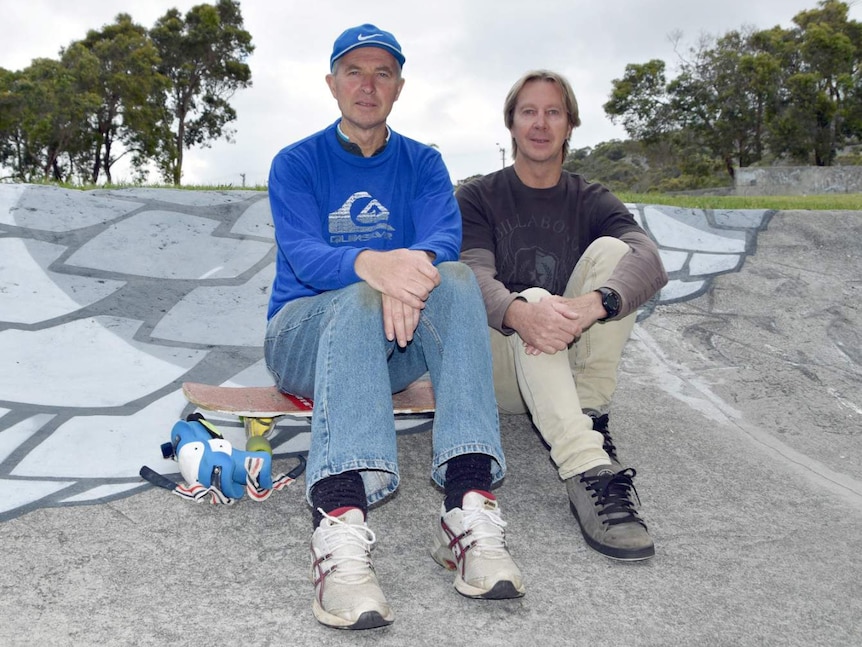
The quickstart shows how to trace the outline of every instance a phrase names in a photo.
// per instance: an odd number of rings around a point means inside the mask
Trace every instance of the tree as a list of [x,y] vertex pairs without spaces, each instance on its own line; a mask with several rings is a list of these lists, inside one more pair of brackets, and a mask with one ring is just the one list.
[[613,123],[621,122],[628,135],[634,139],[644,141],[657,141],[674,129],[674,125],[665,73],[665,63],[657,58],[642,64],[628,64],[622,79],[613,79],[610,99],[602,106]]
[[817,165],[829,165],[834,161],[838,148],[844,144],[848,135],[859,135],[858,124],[859,107],[855,100],[862,82],[862,24],[848,20],[848,5],[837,0],[822,0],[816,9],[801,12],[793,18],[796,28],[785,34],[785,39],[794,45],[799,58],[786,59],[785,69],[787,74],[784,86],[782,109],[776,119],[773,131],[776,151],[788,153],[801,160],[812,160]]
[[615,192],[630,190],[645,191],[649,188],[652,178],[648,178],[649,169],[645,163],[644,149],[645,145],[639,142],[611,140],[597,145],[593,148],[586,147],[571,151],[564,162],[564,169],[581,174],[589,180],[600,182]]
[[[91,91],[100,97],[100,105],[90,118],[94,145],[90,153],[82,158],[82,175],[95,184],[103,170],[108,182],[112,182],[111,167],[126,154],[132,154],[132,167],[141,172],[148,158],[154,156],[158,142],[157,128],[161,115],[158,98],[166,91],[170,82],[156,70],[160,61],[158,53],[145,28],[134,23],[128,14],[118,14],[114,24],[105,26],[100,31],[90,30],[80,45],[97,60],[97,74]],[[114,146],[118,143],[122,144],[120,152]],[[75,50],[71,48],[65,55],[71,55]]]
[[6,177],[0,177],[0,180],[9,179],[23,180],[19,170],[25,165],[24,159],[26,155],[24,135],[21,129],[21,122],[23,111],[23,102],[21,97],[16,91],[16,85],[19,74],[12,71],[0,68],[0,167],[8,169],[11,174]]
[[601,143],[592,148],[581,148],[570,152],[563,166],[567,170],[581,174],[589,180],[599,182],[614,191],[630,191],[638,193],[677,191],[727,186],[728,180],[715,161],[699,149],[693,151],[680,147],[680,141],[668,137],[660,141],[648,143],[632,140],[621,141],[615,140]]
[[2,104],[3,115],[0,119],[4,143],[2,147],[5,165],[11,166],[15,178],[25,182],[43,178],[59,181],[69,181],[73,173],[73,159],[87,143],[80,133],[86,132],[87,117],[98,106],[98,98],[88,91],[94,75],[94,60],[85,56],[70,58],[62,62],[49,59],[35,59],[28,68],[19,73],[7,73],[3,75],[4,93]]
[[731,178],[735,167],[757,163],[768,153],[777,158],[788,157],[807,163],[826,165],[833,163],[840,148],[862,136],[862,24],[848,20],[848,5],[838,0],[821,0],[817,9],[800,12],[793,20],[795,27],[786,31],[778,26],[766,31],[732,31],[719,38],[705,37],[680,60],[679,75],[667,83],[664,62],[656,59],[640,65],[628,64],[622,79],[614,80],[611,96],[604,109],[612,121],[621,121],[629,136],[648,144],[670,141],[682,157],[680,167],[707,170],[706,158],[720,159]]
[[236,119],[236,112],[228,102],[236,90],[251,86],[251,71],[245,60],[254,50],[250,33],[244,30],[239,3],[232,0],[221,0],[215,5],[196,5],[184,17],[175,9],[170,9],[149,32],[162,60],[158,70],[172,82],[165,104],[158,164],[166,181],[181,185],[184,149],[194,146],[210,146],[210,141],[225,136],[230,142],[233,132],[226,126]]
[[774,101],[780,68],[778,62],[769,54],[754,50],[751,32],[731,31],[719,39],[703,38],[698,49],[691,49],[691,58],[682,62],[680,75],[667,86],[672,98],[672,111],[687,139],[698,142],[710,155],[722,161],[729,176],[734,177],[734,166],[747,166],[761,159],[764,151],[764,135],[766,119],[766,107]]

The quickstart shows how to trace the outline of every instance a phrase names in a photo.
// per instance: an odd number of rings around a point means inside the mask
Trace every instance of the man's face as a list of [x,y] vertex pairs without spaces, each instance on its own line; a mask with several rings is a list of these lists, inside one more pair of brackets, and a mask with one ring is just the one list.
[[327,75],[326,79],[333,96],[337,101],[342,114],[342,128],[349,137],[352,130],[369,130],[384,125],[394,103],[399,97],[404,81],[400,77],[399,68],[396,60],[389,52],[377,47],[364,47],[350,51],[336,62],[336,73]]
[[518,147],[517,157],[536,163],[562,163],[562,147],[571,134],[571,129],[560,89],[556,83],[540,80],[535,80],[526,83],[519,93],[514,112],[512,125],[510,132]]

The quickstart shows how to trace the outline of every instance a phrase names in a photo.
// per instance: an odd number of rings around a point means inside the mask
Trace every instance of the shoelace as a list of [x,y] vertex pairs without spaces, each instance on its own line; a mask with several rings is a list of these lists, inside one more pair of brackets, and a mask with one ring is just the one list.
[[368,569],[372,568],[369,556],[371,548],[376,541],[376,536],[372,530],[364,525],[360,526],[347,523],[340,519],[327,514],[319,509],[323,516],[330,521],[333,525],[326,529],[326,545],[328,550],[327,554],[321,557],[318,561],[332,560],[332,565],[323,575],[325,576],[337,570],[341,576],[358,576],[365,575]]
[[463,509],[464,536],[472,537],[471,545],[485,550],[506,552],[505,532],[504,530],[507,524],[500,516],[496,509],[490,510],[482,507]]
[[609,423],[609,416],[606,414],[593,418],[593,426],[594,430],[600,432],[603,436],[603,449],[613,461],[618,461],[615,444],[614,444],[608,427]]
[[640,518],[631,497],[632,493],[639,504],[639,497],[632,481],[637,472],[632,468],[627,468],[612,475],[582,476],[581,480],[592,493],[597,507],[601,508],[598,514],[605,516],[603,523],[611,525],[634,522],[646,525]]

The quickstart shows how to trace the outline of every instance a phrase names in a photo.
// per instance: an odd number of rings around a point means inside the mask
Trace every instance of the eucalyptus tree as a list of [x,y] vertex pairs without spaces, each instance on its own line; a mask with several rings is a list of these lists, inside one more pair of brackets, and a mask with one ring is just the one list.
[[815,9],[799,12],[793,19],[794,27],[786,29],[777,26],[760,32],[748,27],[719,37],[706,36],[678,62],[678,74],[668,82],[665,63],[659,60],[627,65],[622,78],[613,80],[611,96],[603,109],[614,122],[621,122],[630,137],[646,143],[662,141],[674,147],[682,157],[695,159],[704,154],[720,160],[731,177],[735,167],[756,163],[767,157],[824,165],[832,164],[841,146],[862,139],[862,24],[848,19],[848,5],[840,0],[822,0]]
[[848,19],[848,4],[835,0],[822,0],[815,9],[800,12],[793,19],[794,27],[788,30],[775,29],[764,34],[761,43],[764,48],[778,52],[782,58],[783,79],[780,89],[780,103],[770,127],[773,151],[777,154],[786,154],[804,163],[829,166],[835,159],[838,150],[848,142],[862,136],[862,109],[859,102],[862,97],[862,23]]
[[75,158],[86,144],[85,137],[87,119],[98,104],[98,98],[89,91],[95,71],[93,59],[81,57],[61,61],[44,58],[35,59],[23,71],[3,74],[3,100],[1,104],[0,129],[4,142],[3,148],[4,164],[11,168],[14,177],[22,181],[47,179],[69,183],[73,178]]
[[158,129],[162,115],[160,99],[170,83],[158,70],[160,60],[157,49],[150,39],[146,28],[134,23],[129,14],[119,14],[113,24],[107,25],[98,31],[90,30],[84,39],[63,52],[63,57],[90,55],[96,60],[96,72],[90,91],[101,100],[90,119],[91,151],[81,157],[82,175],[95,185],[104,171],[107,182],[112,182],[112,165],[125,156],[130,155],[130,166],[141,175],[148,159],[155,156],[158,144]]
[[233,132],[228,125],[238,116],[229,101],[237,90],[251,86],[251,70],[245,61],[254,50],[251,34],[244,29],[239,3],[232,0],[220,0],[214,5],[203,4],[192,7],[184,16],[176,9],[172,9],[159,19],[149,33],[160,57],[159,72],[169,79],[171,84],[163,107],[161,141],[156,160],[165,180],[176,185],[181,184],[184,149],[196,146],[208,147],[213,140],[224,137],[230,142]]
[[764,153],[768,107],[774,104],[780,72],[779,62],[772,56],[755,48],[750,31],[732,31],[717,39],[703,37],[698,48],[690,50],[690,58],[683,60],[679,74],[668,86],[674,118],[688,138],[697,142],[715,158],[721,160],[728,174],[733,178],[735,166],[748,166],[760,160]]
[[0,170],[0,181],[9,179],[18,180],[23,180],[20,170],[24,165],[24,159],[27,155],[26,142],[21,126],[21,116],[23,112],[23,102],[20,96],[16,91],[16,83],[19,73],[0,67]]
[[613,80],[610,98],[602,107],[613,123],[621,123],[626,132],[632,139],[648,142],[659,141],[677,128],[666,75],[666,63],[659,59],[654,59],[642,64],[627,64],[622,78]]

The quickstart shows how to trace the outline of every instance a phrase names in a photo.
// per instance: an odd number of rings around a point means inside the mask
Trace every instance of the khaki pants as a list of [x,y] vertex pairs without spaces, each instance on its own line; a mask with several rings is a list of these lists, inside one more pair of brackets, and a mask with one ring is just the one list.
[[[636,311],[620,320],[595,323],[565,352],[532,356],[526,354],[520,337],[516,334],[505,336],[494,330],[490,329],[495,389],[499,410],[503,413],[521,414],[529,412],[534,423],[550,447],[551,457],[558,469],[560,477],[565,479],[597,466],[612,463],[603,448],[603,437],[599,432],[593,431],[591,418],[583,413],[584,408],[607,414],[617,380],[617,372],[624,346],[630,336],[636,317]],[[572,297],[587,293],[601,287],[629,247],[617,238],[603,237],[593,242],[576,265],[563,296]],[[527,301],[536,302],[550,293],[541,288],[531,288],[520,293]]]

